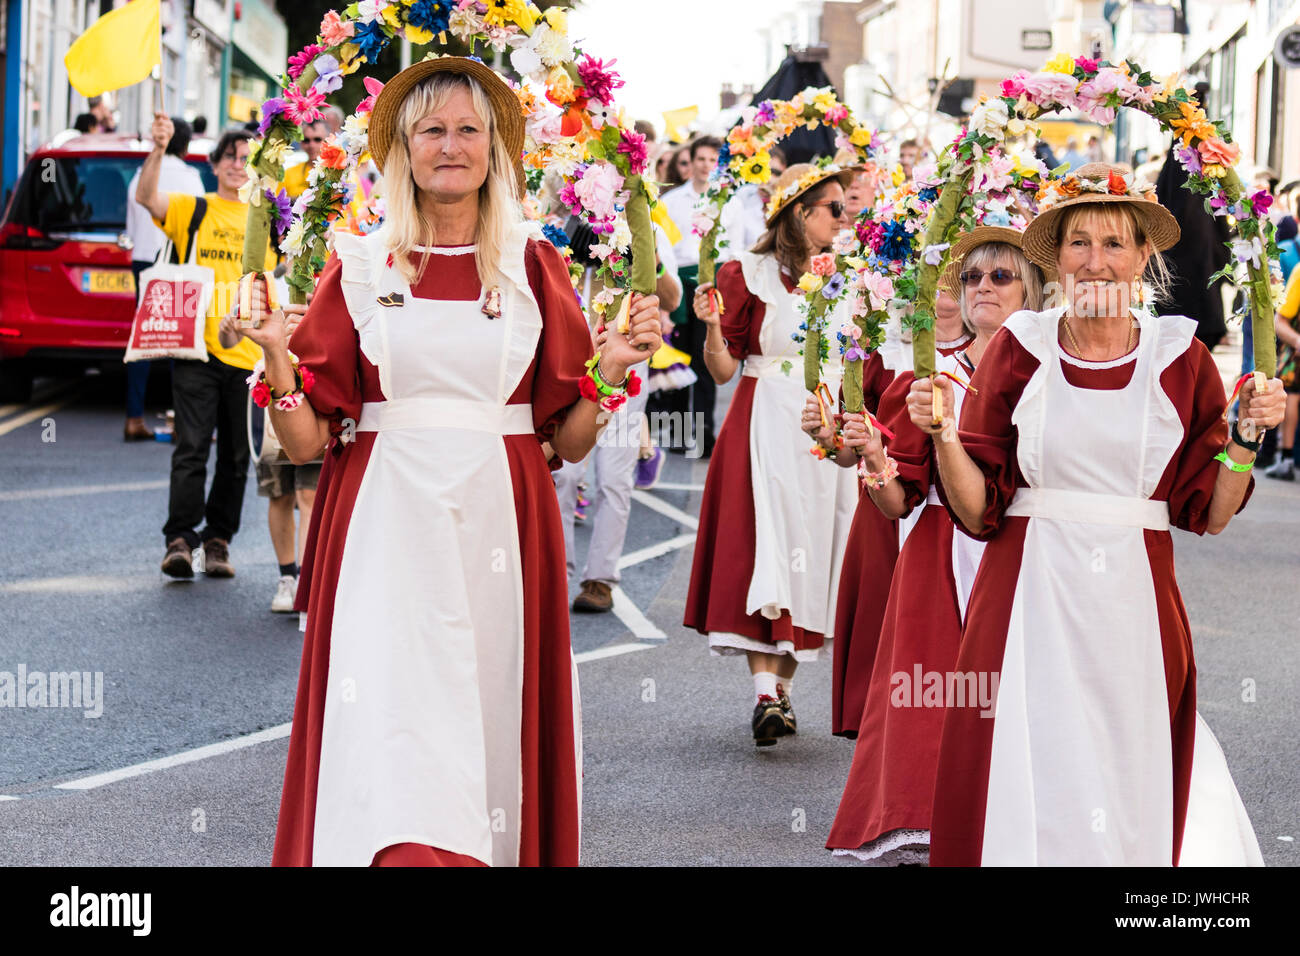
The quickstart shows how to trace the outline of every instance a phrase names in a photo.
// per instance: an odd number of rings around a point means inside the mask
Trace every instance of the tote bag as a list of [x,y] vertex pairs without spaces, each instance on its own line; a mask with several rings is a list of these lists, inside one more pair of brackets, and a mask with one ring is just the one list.
[[172,264],[172,243],[168,239],[155,265],[141,272],[138,284],[140,295],[124,359],[128,362],[165,358],[207,360],[208,353],[204,338],[208,310],[215,284],[215,275],[212,268],[196,265],[196,239],[198,225],[206,211],[206,201],[199,197],[188,230],[188,263]]

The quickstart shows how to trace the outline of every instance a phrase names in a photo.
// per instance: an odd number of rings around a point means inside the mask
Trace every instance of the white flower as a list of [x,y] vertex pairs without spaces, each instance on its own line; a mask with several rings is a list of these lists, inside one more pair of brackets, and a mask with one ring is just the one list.
[[482,24],[479,18],[467,10],[459,8],[451,12],[449,19],[449,30],[458,38],[466,42],[481,31]]
[[615,107],[603,105],[597,101],[593,100],[588,103],[588,111],[593,129],[598,130],[609,124],[617,125],[617,111]]
[[613,235],[611,241],[614,247],[620,251],[625,251],[630,247],[632,240],[632,236],[631,231],[625,216],[620,216],[616,221]]
[[282,164],[288,150],[288,143],[277,137],[267,141],[263,144],[260,156],[260,160],[274,164]]
[[304,236],[305,228],[303,220],[299,219],[294,221],[285,235],[280,245],[280,251],[289,256],[293,257],[302,253],[304,245]]
[[840,230],[834,238],[832,242],[832,250],[839,255],[845,255],[852,251],[856,244],[856,237],[854,233],[851,229]]
[[510,56],[511,64],[519,74],[539,80],[539,74],[544,72],[543,62],[531,43],[514,49]]
[[571,43],[565,34],[555,30],[544,23],[537,27],[531,39],[530,46],[548,67],[560,66],[567,62],[572,60],[574,55]]
[[988,136],[996,141],[1000,142],[1005,138],[1009,115],[1005,103],[999,98],[992,98],[978,105],[971,114],[969,128],[974,131]]
[[386,0],[361,0],[357,8],[357,21],[367,24],[375,21],[381,19],[383,8],[387,5]]
[[579,144],[572,140],[562,140],[554,144],[547,167],[549,171],[554,169],[559,176],[566,178],[572,178],[578,166],[585,157],[585,146]]
[[949,243],[929,245],[924,248],[923,255],[924,260],[928,265],[937,266],[942,262],[943,254],[949,247]]
[[614,292],[608,288],[604,288],[593,297],[593,304],[603,308],[608,306],[614,302],[616,297]]

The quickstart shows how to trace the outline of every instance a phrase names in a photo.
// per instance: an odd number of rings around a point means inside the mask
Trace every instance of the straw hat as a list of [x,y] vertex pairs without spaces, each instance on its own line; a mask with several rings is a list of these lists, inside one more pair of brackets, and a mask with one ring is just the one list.
[[1067,208],[1087,203],[1126,203],[1139,215],[1148,241],[1158,251],[1164,251],[1176,244],[1180,236],[1180,229],[1174,216],[1156,201],[1154,188],[1136,185],[1132,174],[1126,167],[1104,163],[1090,163],[1081,167],[1074,173],[1046,185],[1047,193],[1040,201],[1040,212],[1025,230],[1021,248],[1032,262],[1046,269],[1055,267],[1059,242],[1058,233],[1063,212]]
[[991,243],[1004,243],[1024,251],[1022,243],[1024,235],[1021,231],[1009,227],[980,225],[968,232],[962,234],[952,246],[949,262],[939,281],[939,288],[959,300],[961,296],[961,285],[959,279],[964,258],[977,247]]
[[767,226],[771,226],[780,213],[804,193],[827,179],[836,178],[844,188],[848,188],[857,172],[857,169],[844,169],[834,164],[823,167],[808,163],[800,163],[788,167],[768,190],[771,198],[766,208],[765,222]]
[[501,137],[514,164],[521,196],[524,191],[524,174],[522,160],[524,141],[524,121],[520,103],[514,92],[496,72],[478,60],[462,57],[444,56],[428,58],[405,69],[386,84],[376,99],[369,122],[368,135],[370,153],[381,172],[394,138],[398,133],[398,118],[402,104],[412,89],[422,81],[437,73],[457,73],[473,78],[485,91],[492,108],[496,133]]

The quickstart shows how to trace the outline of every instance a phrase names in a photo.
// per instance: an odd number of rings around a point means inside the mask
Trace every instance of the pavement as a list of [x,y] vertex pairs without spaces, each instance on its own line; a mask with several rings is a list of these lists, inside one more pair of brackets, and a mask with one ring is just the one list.
[[[102,716],[86,718],[80,710],[0,708],[0,865],[266,865],[273,843],[301,645],[296,616],[269,614],[278,573],[265,529],[265,506],[249,483],[241,532],[232,547],[236,578],[171,584],[159,574],[170,445],[122,444],[121,378],[103,377],[45,383],[31,403],[0,408],[0,671],[77,671],[103,674]],[[618,613],[572,617],[583,705],[584,773],[582,853],[588,865],[846,865],[822,849],[852,757],[852,743],[829,736],[830,654],[799,669],[794,697],[800,735],[757,750],[749,734],[752,684],[742,661],[710,657],[701,636],[680,626],[690,569],[692,533],[708,463],[670,455],[657,489],[634,497]],[[1290,529],[1300,525],[1300,486],[1261,478],[1250,506],[1217,538],[1175,533],[1178,572],[1196,643],[1199,709],[1218,735],[1269,865],[1296,865],[1300,670],[1294,650],[1300,561]],[[584,552],[590,528],[578,525],[578,556]]]

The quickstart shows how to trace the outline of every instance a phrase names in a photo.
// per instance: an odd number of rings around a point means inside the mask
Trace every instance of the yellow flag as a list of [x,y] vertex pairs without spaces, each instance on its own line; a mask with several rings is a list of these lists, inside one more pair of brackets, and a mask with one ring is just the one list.
[[699,111],[698,106],[694,105],[662,113],[665,123],[665,138],[670,141],[685,142],[689,137],[687,130],[688,125],[697,118]]
[[651,215],[652,221],[663,228],[671,244],[675,245],[682,240],[682,233],[667,212],[661,201],[652,208]]
[[160,62],[160,0],[132,0],[124,6],[110,11],[88,28],[70,47],[64,59],[71,85],[83,95],[89,97],[132,85],[145,79]]

